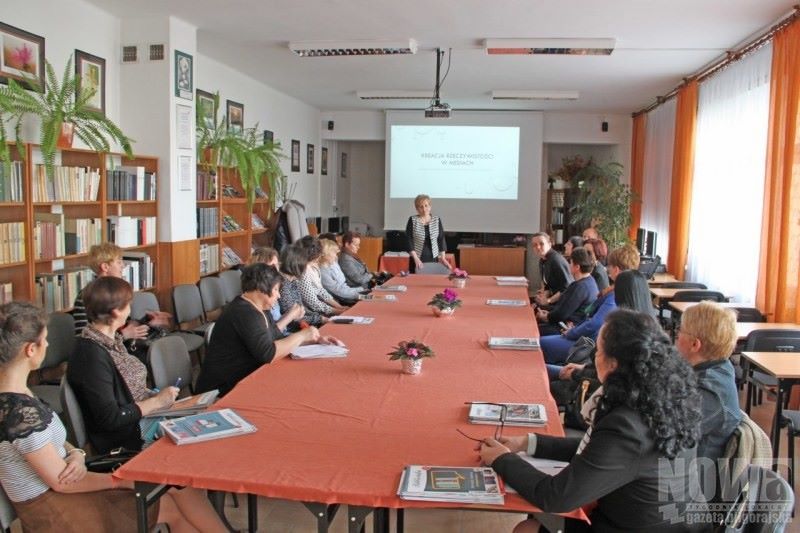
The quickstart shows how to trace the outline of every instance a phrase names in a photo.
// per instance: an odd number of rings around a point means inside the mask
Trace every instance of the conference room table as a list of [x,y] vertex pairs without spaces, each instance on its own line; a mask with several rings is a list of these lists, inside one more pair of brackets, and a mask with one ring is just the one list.
[[[385,271],[395,275],[399,274],[401,271],[410,272],[410,261],[411,259],[409,254],[403,255],[394,255],[384,254],[379,258],[378,269],[380,271]],[[457,267],[455,255],[451,253],[446,253],[446,258],[452,267]]]
[[[248,494],[250,529],[255,529],[255,495],[303,502],[316,518],[318,531],[326,531],[339,505],[347,505],[350,531],[358,531],[365,518],[374,511],[373,527],[379,531],[388,531],[389,508],[461,508],[530,513],[538,510],[515,493],[506,494],[504,505],[475,505],[401,500],[397,493],[401,472],[406,465],[479,466],[475,443],[456,432],[456,428],[479,438],[493,435],[495,427],[467,423],[468,401],[542,403],[549,419],[544,427],[505,427],[504,435],[521,435],[530,432],[561,436],[563,431],[555,403],[551,397],[541,351],[489,350],[488,337],[535,337],[539,334],[531,307],[488,307],[485,299],[527,299],[525,287],[498,287],[492,277],[473,277],[465,288],[456,290],[463,303],[452,318],[435,318],[426,304],[433,295],[450,286],[446,276],[418,275],[390,280],[389,285],[405,284],[409,291],[395,293],[397,301],[362,301],[348,311],[349,315],[374,317],[373,324],[327,324],[322,332],[342,339],[351,350],[346,358],[303,360],[283,359],[262,367],[239,383],[216,407],[231,408],[259,429],[250,435],[180,446],[163,437],[117,471],[119,478],[135,481],[141,518],[147,495],[158,495],[159,484],[173,485]],[[419,339],[433,348],[436,357],[425,359],[420,375],[404,375],[399,361],[390,361],[388,353],[402,340]],[[585,519],[583,511],[577,510],[565,515]]]
[[672,274],[666,273],[655,273],[652,278],[648,280],[648,284],[650,288],[660,287],[662,284],[680,281]]

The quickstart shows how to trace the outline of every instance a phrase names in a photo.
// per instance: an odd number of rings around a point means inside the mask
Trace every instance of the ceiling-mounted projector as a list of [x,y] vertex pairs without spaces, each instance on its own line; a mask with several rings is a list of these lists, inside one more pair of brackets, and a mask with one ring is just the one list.
[[[442,62],[445,53],[438,48],[436,50],[436,80],[433,99],[430,106],[425,109],[424,116],[427,118],[450,118],[451,112],[451,108],[449,104],[440,101],[440,90],[442,82],[440,78],[440,70]],[[449,62],[448,64],[448,72],[449,70]]]
[[437,103],[426,109],[424,113],[426,118],[450,118],[451,114],[451,109],[449,104],[443,103]]

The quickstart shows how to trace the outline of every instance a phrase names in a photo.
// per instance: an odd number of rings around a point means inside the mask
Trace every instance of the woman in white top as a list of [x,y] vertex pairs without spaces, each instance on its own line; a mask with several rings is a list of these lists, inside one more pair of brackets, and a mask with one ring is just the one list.
[[[87,472],[84,462],[85,452],[66,442],[66,432],[62,423],[49,407],[34,397],[26,384],[28,374],[39,367],[44,360],[47,346],[46,316],[42,310],[27,302],[13,302],[0,307],[0,482],[12,503],[25,531],[63,531],[132,532],[137,530],[136,509],[132,482],[116,479],[112,475]],[[203,492],[193,489],[173,490],[161,497],[160,507],[154,505],[153,514],[158,513],[158,522],[165,522],[175,531],[226,531]]]
[[322,254],[322,248],[319,239],[311,236],[307,236],[297,242],[306,251],[308,262],[303,274],[299,279],[299,283],[303,304],[306,309],[327,316],[338,315],[349,308],[338,303],[332,295],[323,287],[320,272],[320,261]]
[[355,303],[360,297],[362,289],[349,286],[338,262],[338,258],[340,251],[339,245],[334,241],[322,238],[320,242],[322,249],[322,255],[320,259],[320,271],[322,286],[341,303]]
[[429,195],[421,194],[415,198],[414,203],[417,215],[409,217],[406,228],[406,233],[408,241],[408,250],[413,261],[412,266],[421,273],[423,263],[438,261],[451,270],[451,266],[446,258],[446,250],[443,225],[439,217],[431,214],[431,201]]

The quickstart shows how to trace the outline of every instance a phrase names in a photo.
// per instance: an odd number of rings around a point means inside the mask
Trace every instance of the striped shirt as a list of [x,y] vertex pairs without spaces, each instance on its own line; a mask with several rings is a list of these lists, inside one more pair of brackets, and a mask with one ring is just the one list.
[[67,454],[65,447],[66,431],[60,420],[49,407],[38,400],[25,394],[4,392],[0,394],[0,481],[10,500],[14,502],[23,502],[39,496],[49,490],[49,486],[40,477],[26,460],[25,455],[36,451],[52,443],[60,457],[65,458]]

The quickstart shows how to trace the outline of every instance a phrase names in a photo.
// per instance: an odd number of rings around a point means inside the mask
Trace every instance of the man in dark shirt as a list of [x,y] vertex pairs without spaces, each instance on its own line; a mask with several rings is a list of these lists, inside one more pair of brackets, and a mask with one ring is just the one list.
[[548,310],[539,308],[536,312],[540,334],[542,336],[559,334],[562,328],[558,323],[579,323],[585,318],[587,310],[597,297],[599,291],[595,281],[591,274],[593,263],[586,249],[581,246],[573,250],[569,259],[570,276],[575,280],[564,290],[557,302]]
[[547,306],[557,301],[558,297],[574,280],[567,263],[564,257],[552,248],[551,240],[547,233],[539,232],[532,236],[532,249],[539,257],[539,268],[543,284],[535,297],[536,303],[541,306]]

